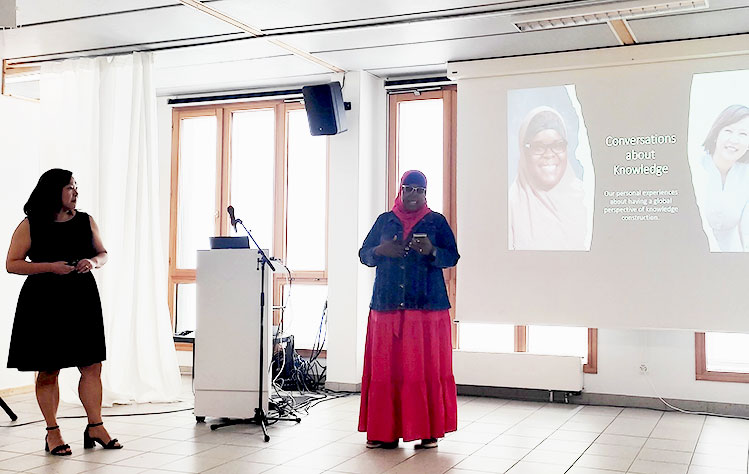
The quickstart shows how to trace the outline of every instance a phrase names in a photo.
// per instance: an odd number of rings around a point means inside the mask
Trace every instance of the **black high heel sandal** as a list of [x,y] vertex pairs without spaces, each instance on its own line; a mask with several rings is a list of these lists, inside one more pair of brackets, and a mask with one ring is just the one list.
[[[48,433],[45,437],[45,451],[52,455],[59,456],[68,456],[72,454],[70,450],[70,445],[66,444],[59,445],[54,448],[50,450],[48,442]],[[51,431],[59,429],[58,425],[50,427],[46,427],[46,431]]]
[[84,449],[91,449],[95,447],[95,442],[100,444],[104,449],[120,449],[124,446],[120,445],[117,445],[118,441],[116,438],[112,438],[108,443],[104,443],[100,438],[91,437],[89,433],[89,429],[95,427],[102,426],[103,422],[92,424],[88,424],[84,432]]

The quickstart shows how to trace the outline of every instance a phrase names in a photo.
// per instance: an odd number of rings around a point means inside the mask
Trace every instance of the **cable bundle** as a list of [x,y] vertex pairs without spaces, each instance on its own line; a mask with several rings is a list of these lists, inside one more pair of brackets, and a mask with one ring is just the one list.
[[[319,359],[325,345],[327,334],[327,302],[326,300],[321,316],[317,334],[315,338],[309,359],[303,358],[293,347],[293,336],[282,338],[277,337],[274,341],[280,349],[273,356],[273,370],[274,376],[272,383],[275,395],[270,398],[278,414],[292,413],[300,410],[306,413],[308,409],[325,400],[338,398],[349,395],[324,389],[326,371],[326,367],[322,365]],[[291,367],[288,367],[287,350],[292,350]],[[289,390],[299,394],[292,395]]]

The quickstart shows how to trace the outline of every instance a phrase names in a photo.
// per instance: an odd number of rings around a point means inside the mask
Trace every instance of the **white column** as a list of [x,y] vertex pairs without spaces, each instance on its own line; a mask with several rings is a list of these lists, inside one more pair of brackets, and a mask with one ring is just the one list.
[[369,302],[371,295],[374,270],[362,265],[358,258],[358,249],[378,214],[386,209],[386,171],[387,167],[386,146],[386,97],[382,80],[364,72],[349,72],[346,76],[343,92],[344,100],[352,103],[352,109],[346,112],[348,131],[330,138],[328,257],[328,313],[327,386],[334,389],[358,389],[361,380],[364,346]]

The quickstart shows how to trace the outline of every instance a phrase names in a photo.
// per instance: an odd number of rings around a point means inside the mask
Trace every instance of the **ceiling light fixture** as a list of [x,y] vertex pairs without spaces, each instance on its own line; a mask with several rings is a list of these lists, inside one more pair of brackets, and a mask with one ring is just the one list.
[[[233,26],[255,37],[261,38],[265,35],[261,29],[246,24],[205,4],[198,0],[179,0],[182,4],[212,16]],[[345,71],[315,56],[310,53],[273,38],[266,38],[267,41],[311,62],[324,67],[336,73],[344,73]]]
[[647,0],[631,0],[627,1],[592,2],[585,6],[541,10],[533,13],[514,16],[513,23],[519,32],[534,31],[602,23],[611,21],[654,16],[664,14],[709,8],[708,0],[687,0],[679,1]]

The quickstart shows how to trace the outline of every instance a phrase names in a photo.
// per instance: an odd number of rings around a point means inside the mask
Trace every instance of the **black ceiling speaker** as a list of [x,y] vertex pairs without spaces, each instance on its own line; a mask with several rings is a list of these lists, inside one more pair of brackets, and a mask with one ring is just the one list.
[[335,135],[347,130],[345,119],[344,103],[341,90],[341,84],[338,82],[332,82],[327,84],[304,86],[302,90],[311,135],[315,136],[322,135]]

